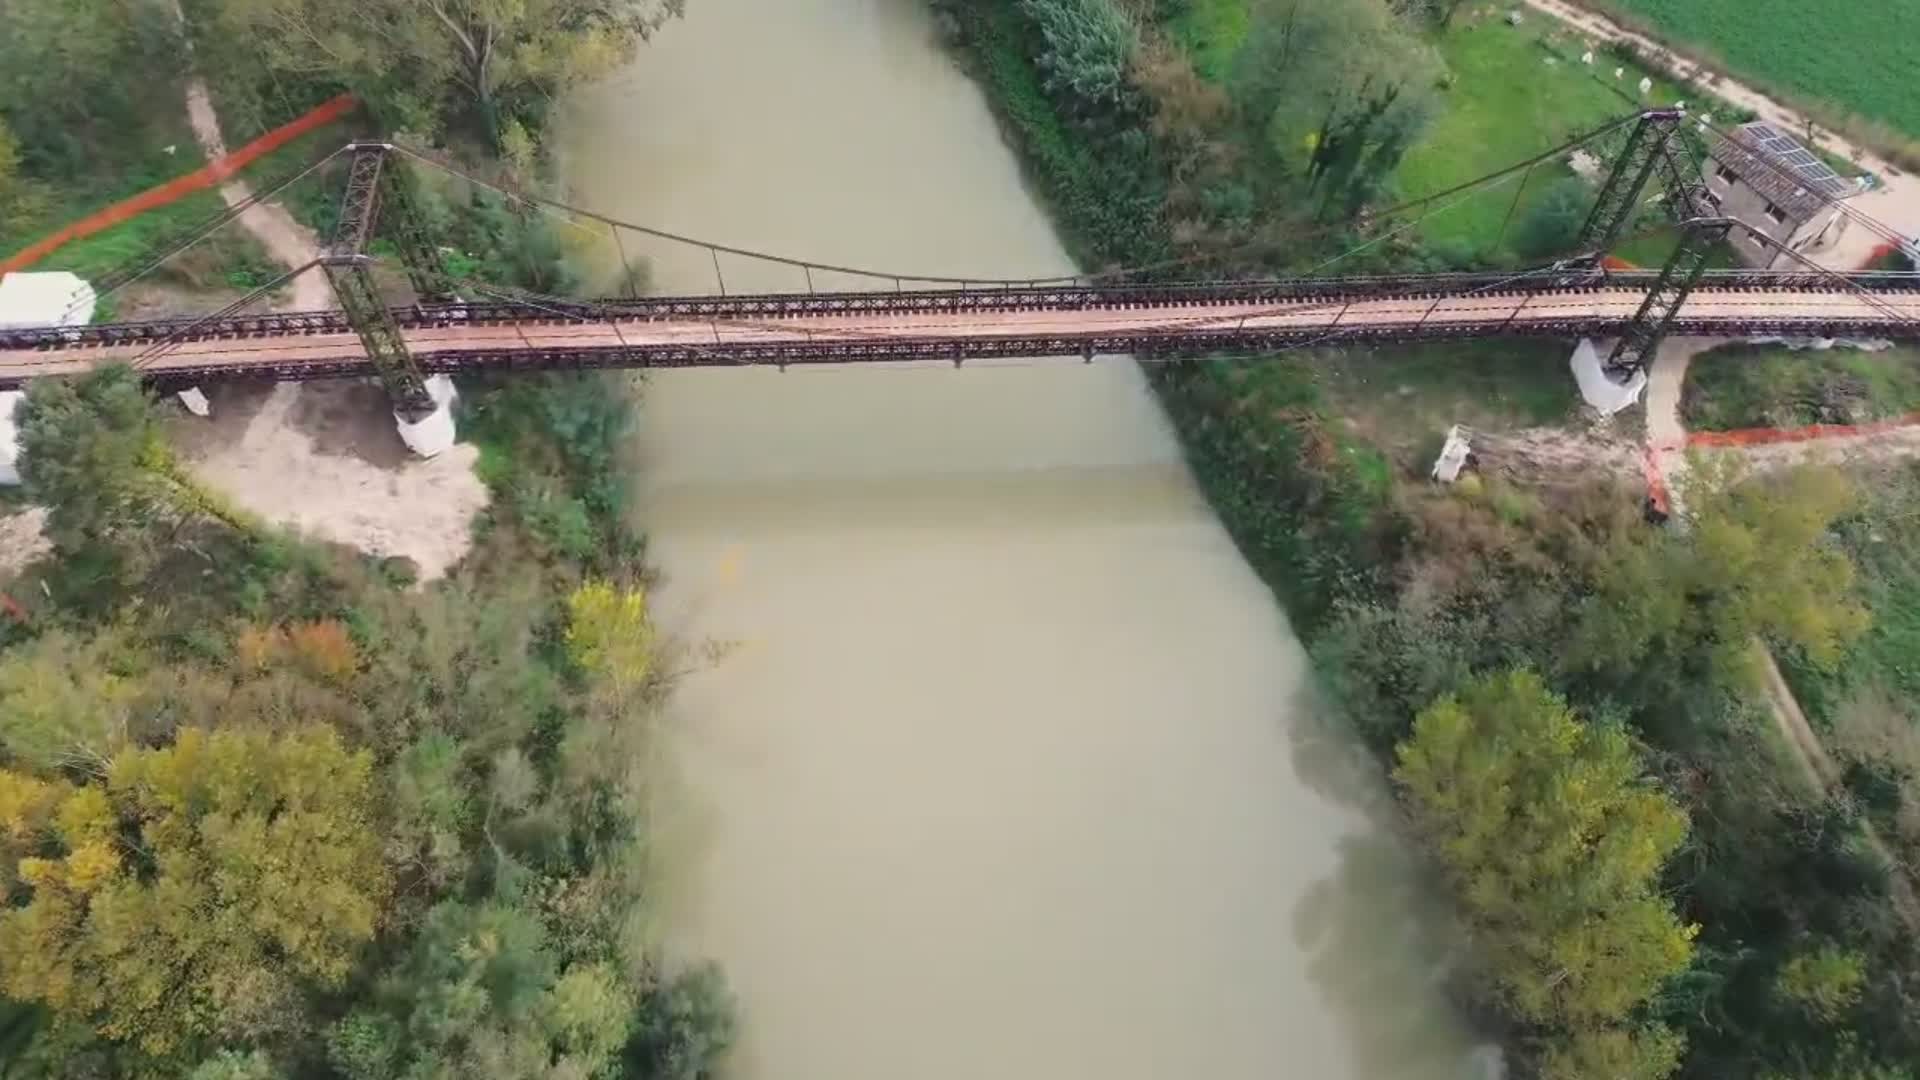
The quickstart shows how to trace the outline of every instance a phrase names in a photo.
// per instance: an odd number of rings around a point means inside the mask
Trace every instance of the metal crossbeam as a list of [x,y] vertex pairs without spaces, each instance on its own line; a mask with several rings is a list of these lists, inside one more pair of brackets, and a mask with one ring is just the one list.
[[339,304],[383,383],[396,413],[414,422],[432,413],[438,408],[425,387],[425,377],[409,351],[402,332],[380,294],[371,272],[372,259],[365,251],[377,224],[382,190],[393,190],[391,181],[383,182],[382,176],[387,148],[382,144],[354,144],[337,226],[322,265]]
[[1644,112],[1629,134],[1624,148],[1616,158],[1592,210],[1579,235],[1577,250],[1590,254],[1603,254],[1611,249],[1631,220],[1649,181],[1664,160],[1671,161],[1669,143],[1684,115],[1675,109]]
[[1609,376],[1623,383],[1649,367],[1660,343],[1667,335],[1686,300],[1704,275],[1715,246],[1726,239],[1735,222],[1726,218],[1696,218],[1682,225],[1680,242],[1634,318],[1627,326],[1605,365]]

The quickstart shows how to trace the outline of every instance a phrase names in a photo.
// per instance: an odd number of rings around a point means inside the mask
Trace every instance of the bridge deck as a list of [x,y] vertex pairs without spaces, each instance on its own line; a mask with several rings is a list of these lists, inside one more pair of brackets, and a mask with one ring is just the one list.
[[[1328,339],[1417,340],[1509,334],[1605,336],[1631,320],[1644,299],[1643,286],[1599,281],[1535,292],[1484,291],[1335,298],[1088,303],[1070,307],[934,303],[915,309],[701,317],[657,314],[589,321],[559,318],[446,318],[416,312],[402,329],[409,347],[427,371],[580,366],[700,366],[1128,352],[1152,355],[1245,347],[1289,347]],[[132,361],[155,378],[265,377],[302,378],[371,372],[359,340],[335,321],[327,330],[235,332],[225,324],[211,324],[157,351],[154,338],[119,343],[0,349],[0,387],[16,386],[35,376],[74,373],[108,361]],[[1744,288],[1709,285],[1696,292],[1681,311],[1676,333],[1920,337],[1920,290],[1892,289],[1869,296],[1844,288]],[[752,309],[753,297],[731,302]]]

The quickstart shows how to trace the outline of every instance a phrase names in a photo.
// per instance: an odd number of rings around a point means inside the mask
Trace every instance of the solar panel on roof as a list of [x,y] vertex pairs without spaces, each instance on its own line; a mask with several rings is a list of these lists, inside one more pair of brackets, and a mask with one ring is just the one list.
[[1753,122],[1742,128],[1752,145],[1795,173],[1797,178],[1809,188],[1827,197],[1839,197],[1851,191],[1851,186],[1821,160],[1792,138],[1784,134],[1772,125],[1764,122]]

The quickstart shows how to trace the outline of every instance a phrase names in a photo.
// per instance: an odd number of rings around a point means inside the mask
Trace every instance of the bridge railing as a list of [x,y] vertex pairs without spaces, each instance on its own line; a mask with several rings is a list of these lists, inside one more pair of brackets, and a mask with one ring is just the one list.
[[[781,319],[798,317],[1217,306],[1357,301],[1388,298],[1433,299],[1462,295],[1540,295],[1615,287],[1645,290],[1658,275],[1649,272],[1570,268],[1523,275],[1478,273],[1313,278],[1183,284],[1087,286],[1015,286],[846,293],[805,293],[592,300],[494,300],[394,307],[394,322],[403,327],[568,321]],[[233,315],[216,319],[175,319],[85,326],[0,330],[0,350],[51,350],[180,341],[353,332],[341,311]],[[1878,293],[1920,292],[1920,274],[1889,272],[1837,275],[1824,272],[1711,271],[1702,278],[1700,290],[1835,293],[1862,290]]]

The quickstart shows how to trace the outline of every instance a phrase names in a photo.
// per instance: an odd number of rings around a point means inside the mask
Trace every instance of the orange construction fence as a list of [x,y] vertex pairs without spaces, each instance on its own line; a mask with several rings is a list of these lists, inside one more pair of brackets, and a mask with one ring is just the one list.
[[1687,442],[1688,446],[1726,448],[1773,444],[1807,442],[1830,438],[1859,437],[1886,434],[1920,424],[1920,414],[1910,414],[1891,420],[1854,425],[1815,424],[1791,429],[1759,428],[1688,433]]
[[356,97],[344,93],[296,119],[253,140],[245,146],[209,163],[192,173],[167,182],[112,205],[71,224],[0,261],[0,274],[25,269],[68,243],[102,231],[151,209],[174,202],[193,192],[213,188],[259,158],[309,132],[345,116],[359,106]]

